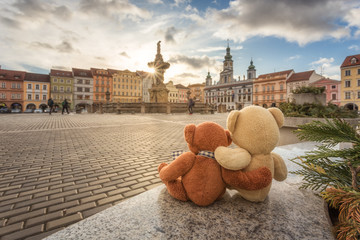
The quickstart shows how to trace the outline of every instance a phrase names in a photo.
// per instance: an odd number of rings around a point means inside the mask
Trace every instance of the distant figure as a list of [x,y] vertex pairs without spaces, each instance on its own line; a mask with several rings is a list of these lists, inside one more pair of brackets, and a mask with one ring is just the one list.
[[193,112],[193,108],[195,104],[195,103],[192,98],[189,98],[188,103],[188,108],[189,114],[192,114]]
[[63,106],[62,110],[62,114],[64,114],[64,113],[65,108],[68,115],[69,113],[69,109],[68,111],[69,103],[68,104],[67,99],[65,99],[62,103],[62,108]]
[[54,102],[51,97],[50,99],[49,97],[48,102],[49,103],[47,103],[50,109],[49,114],[50,116],[52,112],[54,107]]

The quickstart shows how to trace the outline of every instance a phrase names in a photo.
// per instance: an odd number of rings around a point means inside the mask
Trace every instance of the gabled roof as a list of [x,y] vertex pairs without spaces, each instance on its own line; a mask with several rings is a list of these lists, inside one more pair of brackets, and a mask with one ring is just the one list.
[[50,75],[48,74],[29,73],[26,73],[25,75],[25,79],[23,80],[27,81],[44,82],[50,82]]
[[300,81],[309,80],[311,76],[315,71],[313,70],[309,71],[308,71],[296,73],[292,74],[288,80],[287,79],[288,84],[290,82],[295,82]]
[[357,55],[347,56],[343,62],[341,66],[341,68],[346,67],[348,67],[360,65],[360,54]]
[[59,70],[51,69],[50,74],[50,76],[63,77],[67,77],[72,78],[73,76],[71,71],[67,71]]
[[258,79],[262,78],[266,79],[264,78],[274,78],[278,76],[285,75],[285,74],[288,75],[292,72],[293,72],[292,68],[291,70],[289,70],[277,72],[267,74],[263,74],[258,76]]
[[0,69],[0,79],[11,80],[21,80],[23,81],[25,77],[25,73],[27,72],[21,71],[16,71],[10,70]]
[[92,78],[92,74],[90,70],[84,69],[72,68],[73,74],[75,78],[75,76],[78,77],[83,77]]

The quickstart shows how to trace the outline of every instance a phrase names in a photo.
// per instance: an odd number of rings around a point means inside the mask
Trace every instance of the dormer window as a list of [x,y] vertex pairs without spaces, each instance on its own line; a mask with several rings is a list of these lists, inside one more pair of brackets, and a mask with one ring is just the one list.
[[357,63],[357,60],[354,56],[351,60],[351,64],[353,64]]

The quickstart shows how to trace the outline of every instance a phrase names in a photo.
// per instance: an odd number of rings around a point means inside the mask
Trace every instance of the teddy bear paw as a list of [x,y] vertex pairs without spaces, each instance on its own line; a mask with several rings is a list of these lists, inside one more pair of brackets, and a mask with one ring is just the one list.
[[158,167],[158,172],[160,172],[162,168],[168,165],[167,163],[161,163]]

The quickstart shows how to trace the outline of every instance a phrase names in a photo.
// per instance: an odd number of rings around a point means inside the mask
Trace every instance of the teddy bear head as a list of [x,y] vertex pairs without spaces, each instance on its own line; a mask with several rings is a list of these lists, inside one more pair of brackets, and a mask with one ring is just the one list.
[[213,122],[205,122],[195,126],[194,124],[190,124],[185,127],[184,132],[185,139],[191,152],[196,154],[200,151],[207,151],[214,152],[217,147],[221,146],[225,146],[225,147],[229,146],[232,142],[229,131],[226,130],[218,124]]
[[280,136],[279,128],[284,124],[284,114],[277,108],[272,108],[266,109],[259,106],[248,106],[239,111],[232,111],[227,118],[227,127],[231,134],[233,142],[240,147],[246,149],[251,154],[269,154],[276,146],[279,140]]

